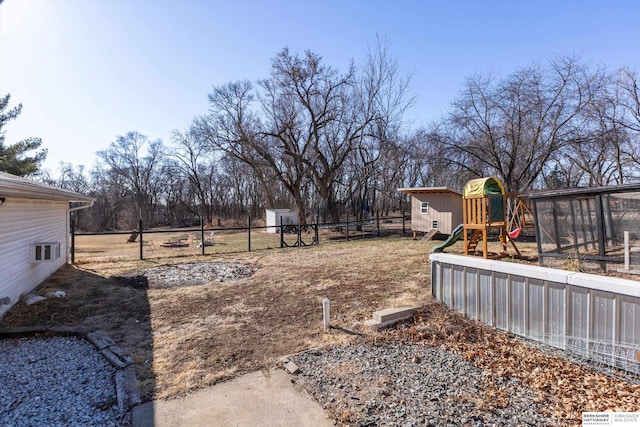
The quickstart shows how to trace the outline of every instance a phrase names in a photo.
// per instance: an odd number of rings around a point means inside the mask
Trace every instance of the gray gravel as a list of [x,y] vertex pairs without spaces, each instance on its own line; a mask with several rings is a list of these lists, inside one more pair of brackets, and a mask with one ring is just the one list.
[[115,370],[91,344],[82,339],[62,337],[6,339],[0,341],[0,425],[5,426],[124,426],[128,424],[117,408],[115,384]]
[[190,263],[188,264],[179,264],[154,267],[132,273],[123,277],[132,279],[144,276],[148,282],[148,286],[154,288],[162,288],[180,286],[204,285],[213,282],[223,282],[233,280],[238,280],[252,275],[256,271],[254,266],[237,263]]
[[533,391],[515,378],[497,377],[473,366],[455,354],[435,347],[424,345],[380,345],[349,344],[335,346],[327,349],[303,352],[290,358],[302,370],[295,379],[296,383],[315,398],[340,424],[360,426],[381,426],[469,425],[476,426],[549,425],[553,422],[541,414]]

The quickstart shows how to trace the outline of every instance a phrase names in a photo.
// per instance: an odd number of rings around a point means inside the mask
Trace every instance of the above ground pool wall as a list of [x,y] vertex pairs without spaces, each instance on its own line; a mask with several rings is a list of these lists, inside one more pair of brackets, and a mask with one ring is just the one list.
[[447,254],[430,254],[433,296],[449,307],[469,317],[503,330],[566,350],[591,360],[640,374],[640,282],[528,265]]

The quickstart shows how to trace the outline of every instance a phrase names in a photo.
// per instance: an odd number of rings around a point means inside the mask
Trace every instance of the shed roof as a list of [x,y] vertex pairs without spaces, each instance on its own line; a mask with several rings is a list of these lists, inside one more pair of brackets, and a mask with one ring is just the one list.
[[462,196],[462,192],[452,189],[448,187],[414,187],[412,188],[399,188],[396,190],[406,194],[427,193],[451,193],[456,194]]
[[78,202],[91,202],[95,200],[94,198],[77,193],[27,179],[3,172],[0,172],[0,197],[9,197],[57,201]]

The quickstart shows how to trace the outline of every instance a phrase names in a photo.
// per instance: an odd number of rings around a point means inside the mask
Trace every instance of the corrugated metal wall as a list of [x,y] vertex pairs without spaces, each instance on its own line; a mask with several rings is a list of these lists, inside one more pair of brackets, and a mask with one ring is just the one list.
[[[428,232],[432,230],[432,225],[434,220],[438,220],[438,230],[444,234],[451,234],[452,230],[462,222],[462,199],[460,195],[453,193],[412,193],[412,201],[411,224],[412,230],[424,232]],[[429,214],[421,214],[421,202],[429,202]]]
[[[30,291],[66,262],[67,258],[68,202],[56,202],[8,198],[0,208],[0,298],[9,297],[11,301],[10,305],[0,305],[0,316],[24,294]],[[35,263],[30,263],[30,249],[32,244],[39,242],[60,242],[60,258],[54,261]]]
[[525,265],[445,254],[432,254],[430,258],[432,270],[432,295],[446,305],[468,316],[500,329],[576,353],[593,360],[640,374],[640,282]]

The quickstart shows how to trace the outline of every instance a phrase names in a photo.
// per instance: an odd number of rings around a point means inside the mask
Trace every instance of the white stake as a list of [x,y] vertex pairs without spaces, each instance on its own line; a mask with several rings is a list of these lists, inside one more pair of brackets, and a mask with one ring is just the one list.
[[630,268],[630,246],[629,235],[629,231],[624,231],[624,269],[628,271]]
[[330,326],[330,301],[328,298],[324,298],[323,301],[323,319],[324,331],[329,330]]

